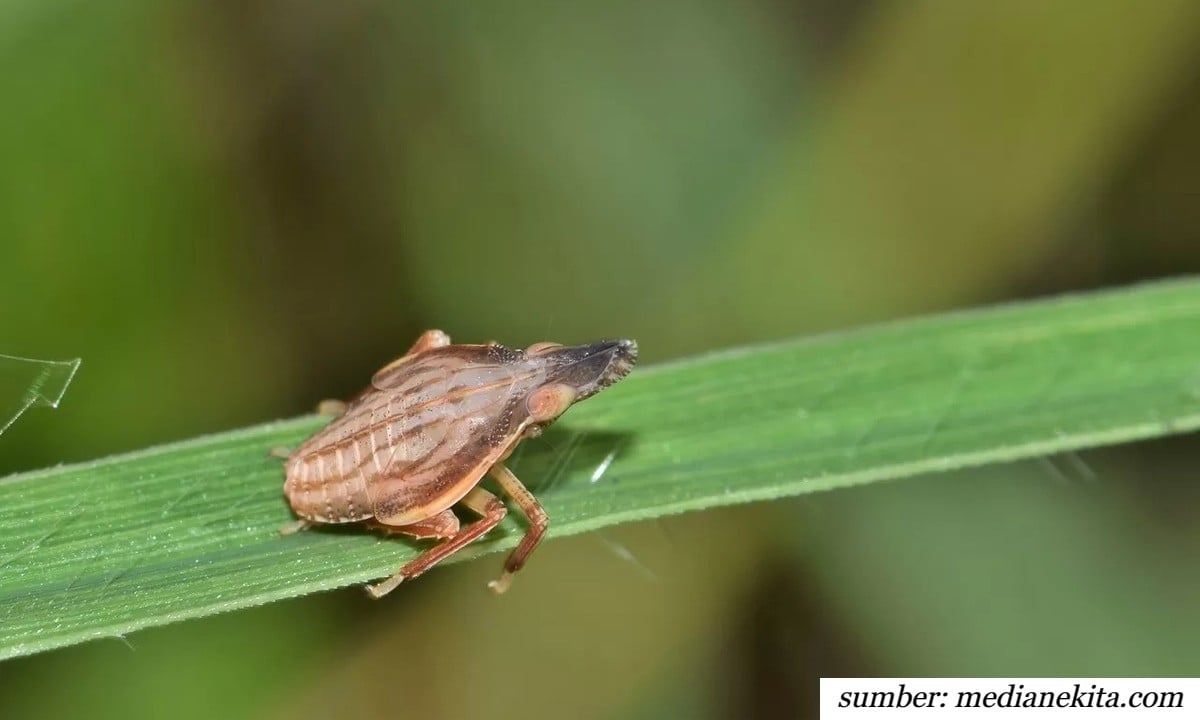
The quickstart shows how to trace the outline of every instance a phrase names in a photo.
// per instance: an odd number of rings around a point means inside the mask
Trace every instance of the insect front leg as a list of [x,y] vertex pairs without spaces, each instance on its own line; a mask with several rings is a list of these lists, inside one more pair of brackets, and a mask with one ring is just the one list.
[[[475,487],[460,502],[466,507],[482,517],[481,519],[464,528],[448,540],[432,548],[405,565],[396,573],[387,579],[377,584],[367,586],[368,593],[376,598],[381,597],[394,589],[406,579],[414,578],[428,570],[438,563],[462,549],[495,527],[505,516],[507,511],[503,503],[494,495],[481,488]],[[403,526],[399,526],[394,529],[399,532],[404,532]]]
[[511,584],[512,575],[523,567],[529,556],[541,541],[548,527],[549,521],[547,514],[534,496],[506,466],[499,462],[490,469],[489,474],[516,503],[531,524],[522,539],[506,560],[504,571],[500,578],[489,583],[489,588],[498,594],[504,593]]

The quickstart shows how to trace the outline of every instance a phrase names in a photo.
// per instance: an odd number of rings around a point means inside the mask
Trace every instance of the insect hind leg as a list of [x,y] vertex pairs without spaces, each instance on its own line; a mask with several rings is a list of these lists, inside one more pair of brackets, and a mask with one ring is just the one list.
[[460,523],[457,517],[451,509],[446,509],[440,513],[419,522],[403,526],[390,526],[378,521],[372,521],[368,523],[371,528],[391,534],[402,534],[417,539],[444,539],[454,537],[460,530]]
[[[367,591],[372,597],[379,598],[393,590],[406,579],[414,578],[428,570],[438,563],[456,553],[492,529],[501,522],[507,513],[507,509],[499,498],[482,488],[475,487],[460,502],[482,518],[462,529],[452,537],[432,548],[408,563],[392,576],[379,583],[367,586]],[[403,525],[394,529],[404,533]]]
[[298,520],[288,523],[279,528],[278,533],[282,536],[287,536],[309,529],[314,524],[309,521],[304,519],[298,519]]

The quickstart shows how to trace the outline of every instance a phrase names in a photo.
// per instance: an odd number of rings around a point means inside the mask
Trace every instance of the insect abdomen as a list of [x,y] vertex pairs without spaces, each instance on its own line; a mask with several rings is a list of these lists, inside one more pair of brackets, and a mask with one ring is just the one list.
[[352,441],[325,447],[315,452],[295,455],[287,464],[287,479],[284,490],[293,509],[305,519],[325,523],[346,523],[364,520],[372,516],[371,502],[367,491],[369,467],[372,458],[361,446],[361,441]]

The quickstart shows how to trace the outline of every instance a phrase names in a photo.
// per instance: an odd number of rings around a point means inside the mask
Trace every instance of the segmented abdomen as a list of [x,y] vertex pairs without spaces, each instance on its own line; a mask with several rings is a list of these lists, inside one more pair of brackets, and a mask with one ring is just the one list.
[[342,523],[359,521],[371,517],[372,513],[368,490],[369,479],[365,462],[370,462],[370,455],[365,453],[361,439],[323,448],[314,452],[294,454],[286,465],[287,477],[284,490],[293,509],[305,519],[325,523]]

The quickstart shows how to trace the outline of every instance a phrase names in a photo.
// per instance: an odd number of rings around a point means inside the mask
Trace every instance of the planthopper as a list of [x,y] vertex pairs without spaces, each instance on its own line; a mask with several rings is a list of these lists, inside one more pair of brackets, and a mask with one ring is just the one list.
[[[571,406],[626,377],[637,360],[637,344],[631,340],[607,340],[573,347],[543,341],[520,351],[495,343],[453,346],[444,331],[430,330],[421,335],[409,351],[374,374],[370,386],[347,404],[331,401],[322,402],[321,411],[337,417],[287,456],[284,492],[299,521],[282,529],[285,534],[317,524],[363,522],[387,532],[440,541],[385,580],[366,589],[376,598],[388,593],[406,579],[416,577],[493,529],[506,516],[506,504],[479,484],[485,475],[490,475],[529,520],[528,530],[506,561],[502,575],[488,586],[502,594],[545,534],[549,519],[538,501],[503,463],[522,439],[536,436]],[[464,527],[451,507],[459,505],[479,518]]]

